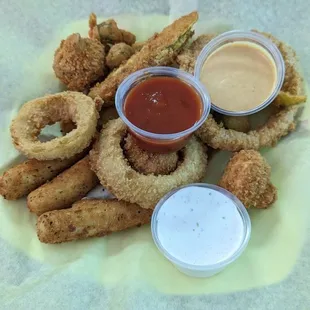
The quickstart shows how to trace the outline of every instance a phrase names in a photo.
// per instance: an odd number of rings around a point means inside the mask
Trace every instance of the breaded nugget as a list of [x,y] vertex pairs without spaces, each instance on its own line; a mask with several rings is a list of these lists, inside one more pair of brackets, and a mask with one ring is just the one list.
[[106,65],[112,70],[118,67],[123,63],[129,59],[134,53],[135,52],[133,48],[131,46],[124,43],[119,43],[112,46],[109,51],[106,58]]
[[84,152],[67,159],[61,160],[60,159],[44,161],[40,161],[35,159],[29,159],[7,170],[0,178],[0,194],[6,199],[11,200],[15,200],[20,198],[28,194],[46,182],[54,178],[60,173],[72,165],[81,158],[85,155]]
[[265,159],[257,151],[251,150],[243,150],[238,153],[235,153],[229,162],[219,183],[219,185],[232,193],[244,204],[246,208],[254,207],[255,208],[266,208],[272,204],[277,198],[277,189],[271,184],[270,179],[271,168]]
[[100,78],[104,76],[105,70],[105,47],[98,41],[87,38],[83,38],[77,33],[71,35],[66,39],[61,41],[60,47],[55,51],[53,67],[56,77],[66,85],[69,90],[83,91]]
[[130,134],[129,133],[125,139],[124,147],[125,155],[132,167],[137,171],[144,174],[165,175],[169,174],[177,168],[179,157],[177,152],[165,154],[153,153],[148,152],[140,148],[135,142],[134,138]]
[[249,117],[247,116],[231,116],[223,115],[222,118],[225,128],[235,130],[237,131],[246,133],[247,132],[250,130],[250,124]]
[[97,40],[104,44],[113,44],[123,42],[129,45],[135,44],[136,37],[135,35],[123,29],[119,29],[115,20],[111,19],[105,21],[97,25],[97,18],[95,14],[91,12],[89,19],[89,38]]
[[117,88],[124,79],[132,73],[141,69],[153,66],[167,65],[172,61],[183,46],[193,34],[191,28],[198,18],[197,12],[193,12],[180,18],[167,27],[160,33],[147,42],[140,51],[131,56],[126,63],[122,65],[111,73],[109,75],[103,82],[99,83],[91,89],[89,96],[93,98],[97,96],[101,97],[104,101],[104,105],[112,104]]
[[137,42],[132,45],[132,49],[133,48],[135,53],[140,51],[147,42],[148,41],[144,41],[142,42]]
[[123,201],[113,200],[91,199],[85,199],[75,203],[70,209],[47,212],[39,217],[37,223],[37,234],[40,241],[46,243],[58,243],[98,236],[104,236],[112,232],[121,231],[135,226],[139,226],[150,222],[152,210],[142,208],[135,204],[131,204]]
[[50,182],[43,185],[30,193],[27,198],[27,204],[30,211],[39,215],[48,211],[62,209],[70,207],[75,202],[86,196],[87,193],[99,183],[98,179],[94,172],[90,168],[88,155],[74,165],[60,174]]

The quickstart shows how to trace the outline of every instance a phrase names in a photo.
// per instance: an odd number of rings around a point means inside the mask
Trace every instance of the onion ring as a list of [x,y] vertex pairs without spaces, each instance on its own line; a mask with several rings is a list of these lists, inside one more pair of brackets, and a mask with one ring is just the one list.
[[91,166],[97,175],[102,185],[118,198],[132,203],[136,203],[144,208],[149,208],[153,209],[158,201],[167,193],[171,190],[179,186],[189,183],[201,181],[205,175],[207,164],[207,157],[204,146],[193,136],[184,149],[184,158],[175,171],[168,175],[147,175],[141,174],[134,170],[124,156],[124,153],[121,144],[127,133],[127,127],[120,118],[111,121],[104,127],[94,148],[90,153],[91,162]]
[[205,123],[196,131],[196,135],[205,143],[215,149],[218,149],[230,151],[239,151],[245,149],[250,149],[257,150],[263,147],[270,147],[275,145],[279,139],[295,129],[294,119],[300,106],[293,106],[282,110],[276,114],[271,116],[265,125],[259,129],[250,131],[247,133],[240,132],[230,129],[225,129],[222,124],[218,124],[214,119],[212,115],[209,115]]
[[[35,99],[24,104],[20,110],[16,118],[12,121],[10,129],[13,142],[16,148],[28,157],[40,160],[50,160],[59,158],[62,159],[69,158],[82,151],[89,145],[96,132],[97,120],[99,116],[94,101],[89,97],[81,93],[75,92],[64,92]],[[76,128],[63,137],[58,137],[47,142],[42,143],[38,139],[41,129],[48,125],[61,121],[67,121],[71,120],[76,124]]]
[[[263,147],[267,147],[274,146],[279,140],[279,139],[295,129],[295,124],[294,119],[298,111],[299,105],[284,107],[277,113],[270,117],[264,126],[256,130],[252,130],[246,133],[241,132],[231,129],[225,129],[222,124],[216,122],[211,114],[203,125],[197,130],[196,134],[201,140],[212,148],[230,151],[239,151],[243,149],[252,149],[257,150]],[[282,91],[289,93],[294,96],[302,95],[303,89],[303,80],[297,69],[297,62],[295,54],[292,48],[275,38],[271,34],[261,33],[274,42],[279,49],[284,59],[286,70]],[[196,59],[204,45],[210,41],[213,35],[202,35],[196,39],[189,48],[188,51],[178,56],[178,61],[181,69],[186,70],[192,73]]]

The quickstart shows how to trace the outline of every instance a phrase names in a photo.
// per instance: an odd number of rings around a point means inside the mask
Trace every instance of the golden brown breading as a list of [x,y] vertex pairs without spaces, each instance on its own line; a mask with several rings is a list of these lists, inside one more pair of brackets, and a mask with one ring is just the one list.
[[153,153],[148,152],[140,148],[136,143],[133,137],[129,133],[125,139],[124,147],[125,155],[132,167],[137,171],[144,174],[165,175],[169,174],[177,168],[179,156],[178,156],[177,152],[165,154]]
[[113,101],[117,88],[120,84],[127,76],[136,71],[147,67],[165,65],[169,64],[171,61],[177,54],[192,35],[191,28],[198,18],[197,12],[193,12],[180,18],[164,29],[160,34],[156,35],[144,45],[142,49],[129,58],[127,62],[111,73],[109,75],[103,82],[99,83],[91,89],[89,96],[93,98],[97,96],[101,97],[104,101],[104,105],[111,104]]
[[[68,91],[49,95],[29,101],[22,106],[17,115],[11,122],[10,130],[13,143],[15,147],[29,158],[34,158],[40,160],[48,160],[69,158],[81,152],[89,146],[96,132],[97,121],[99,117],[96,102],[89,97],[80,92]],[[64,136],[55,138],[45,142],[41,142],[38,138],[42,129],[48,125],[54,124],[60,121],[68,121],[71,120],[76,124],[76,129]]]
[[237,131],[246,133],[247,132],[250,130],[250,124],[249,117],[247,116],[231,116],[223,115],[222,118],[225,128],[230,129],[236,130]]
[[40,241],[46,243],[58,243],[98,236],[104,236],[112,232],[121,231],[135,226],[139,226],[150,222],[152,210],[144,209],[135,204],[131,204],[123,201],[113,200],[91,199],[85,199],[75,203],[70,209],[53,211],[45,213],[38,218],[37,225],[37,234]]
[[186,71],[192,74],[194,73],[194,69],[196,60],[201,51],[207,43],[208,44],[216,35],[214,34],[203,34],[205,35],[201,35],[195,39],[189,47],[189,48],[184,49],[177,57],[177,62],[182,70]]
[[27,198],[27,204],[30,211],[39,215],[48,211],[62,209],[70,207],[75,202],[83,198],[92,189],[99,183],[98,179],[94,172],[90,169],[89,160],[89,156],[87,156],[71,167],[60,174],[50,182],[43,185],[30,193]]
[[100,136],[90,153],[91,163],[91,167],[96,173],[102,185],[120,200],[124,200],[132,203],[136,203],[145,208],[154,208],[157,202],[167,193],[178,186],[201,181],[205,175],[207,164],[207,160],[206,149],[195,137],[191,137],[184,149],[183,154],[183,159],[179,164],[176,170],[168,175],[145,175],[134,170],[126,159],[121,144],[127,133],[127,127],[120,118],[108,122],[101,131]]
[[43,184],[57,176],[60,173],[72,165],[81,158],[85,155],[84,152],[67,159],[62,160],[58,159],[54,160],[41,161],[34,159],[29,159],[11,168],[4,172],[3,176],[0,177],[0,194],[6,199],[11,200],[15,200],[20,198],[28,194]]
[[78,33],[74,33],[66,39],[61,41],[60,47],[55,51],[53,68],[57,77],[67,86],[69,90],[83,91],[100,78],[104,76],[105,64],[105,52],[104,47],[100,42],[86,38],[82,38]]
[[270,179],[271,168],[267,162],[257,151],[251,150],[243,150],[233,155],[225,169],[224,173],[218,185],[234,194],[245,206],[247,208],[253,207],[258,208],[266,208],[272,204],[277,198],[277,192],[275,187],[271,184]]
[[218,149],[232,151],[239,151],[243,149],[252,149],[257,150],[262,147],[270,147],[275,145],[279,140],[279,139],[295,129],[295,124],[294,120],[299,108],[300,107],[295,105],[287,108],[270,117],[265,125],[257,130],[252,130],[247,133],[240,132],[233,130],[226,129],[215,121],[212,115],[210,114],[205,122],[196,132],[197,136],[205,143],[215,149]]
[[133,48],[131,46],[124,43],[119,43],[112,46],[109,51],[106,58],[106,65],[112,70],[118,67],[123,63],[129,59],[134,53],[135,52]]
[[113,44],[123,42],[129,45],[135,44],[136,37],[135,35],[125,30],[119,29],[115,20],[111,19],[105,21],[97,25],[97,18],[95,14],[91,12],[89,19],[89,38],[97,40],[104,44]]

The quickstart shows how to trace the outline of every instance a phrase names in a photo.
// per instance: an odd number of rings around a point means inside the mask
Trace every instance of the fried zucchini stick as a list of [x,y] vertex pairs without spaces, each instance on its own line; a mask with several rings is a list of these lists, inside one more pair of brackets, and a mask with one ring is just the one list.
[[138,205],[116,200],[90,199],[85,199],[75,203],[72,208],[63,210],[58,210],[45,213],[38,218],[37,225],[37,234],[40,241],[46,243],[59,243],[96,236],[103,236],[113,232],[124,230],[135,226],[139,226],[150,222],[152,210],[139,207]]
[[90,97],[94,98],[98,96],[102,98],[104,102],[104,106],[110,105],[113,101],[117,88],[120,84],[127,76],[136,71],[148,67],[165,65],[169,64],[178,53],[193,34],[191,27],[194,25],[198,18],[198,12],[193,12],[180,18],[167,27],[160,33],[155,35],[150,39],[147,42],[140,51],[136,53],[128,59],[128,61],[115,70],[101,83],[99,83],[92,88],[89,94]]
[[72,204],[82,198],[99,183],[96,174],[90,169],[89,160],[89,156],[86,156],[74,165],[60,174],[50,182],[43,185],[29,194],[27,198],[27,204],[30,211],[39,215],[48,211],[56,210],[71,207]]
[[29,159],[24,162],[17,165],[7,170],[0,178],[0,194],[6,199],[11,200],[15,200],[29,194],[29,193],[48,181],[52,179],[79,160],[86,154],[82,153],[77,155],[76,155],[71,158],[62,160],[58,159],[55,160],[41,161],[34,159]]

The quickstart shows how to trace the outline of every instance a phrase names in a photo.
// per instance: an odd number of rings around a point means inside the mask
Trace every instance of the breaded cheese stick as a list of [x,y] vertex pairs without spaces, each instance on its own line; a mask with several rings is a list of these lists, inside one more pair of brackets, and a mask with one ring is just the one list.
[[43,185],[30,193],[27,198],[27,204],[30,211],[39,215],[45,212],[55,210],[71,207],[72,204],[82,198],[99,183],[97,176],[90,168],[89,161],[89,156],[86,156],[74,165],[60,174],[50,182]]
[[103,236],[113,232],[124,230],[135,226],[139,226],[150,222],[152,210],[142,208],[137,205],[123,201],[98,199],[85,199],[77,202],[69,209],[52,211],[43,214],[38,218],[37,225],[37,234],[40,241],[46,243],[59,243],[96,236]]
[[15,200],[20,198],[28,194],[43,184],[57,176],[60,173],[72,165],[83,157],[85,153],[80,154],[76,155],[71,158],[62,160],[58,159],[45,161],[41,161],[34,159],[29,159],[7,170],[0,178],[0,194],[6,199],[11,200]]

